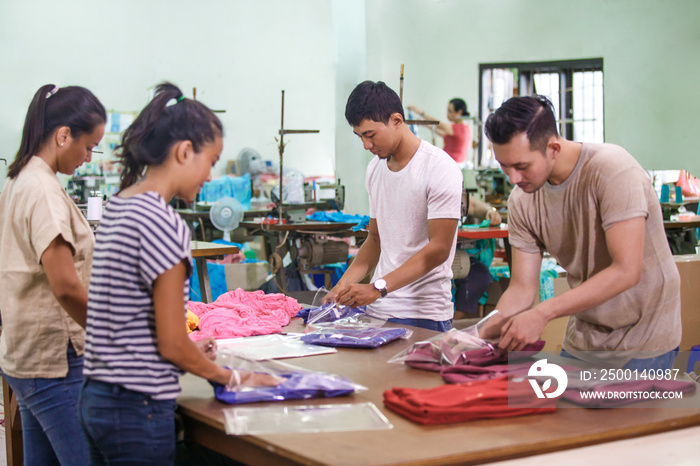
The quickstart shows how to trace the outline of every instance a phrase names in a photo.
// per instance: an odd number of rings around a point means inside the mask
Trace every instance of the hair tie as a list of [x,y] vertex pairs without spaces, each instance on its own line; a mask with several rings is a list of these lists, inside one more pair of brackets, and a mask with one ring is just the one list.
[[58,87],[60,86],[55,85],[53,89],[47,93],[46,97],[47,99],[56,94],[60,88]]
[[175,105],[185,99],[185,96],[183,95],[179,96],[181,97],[176,98],[172,98],[167,102],[165,106],[168,107]]

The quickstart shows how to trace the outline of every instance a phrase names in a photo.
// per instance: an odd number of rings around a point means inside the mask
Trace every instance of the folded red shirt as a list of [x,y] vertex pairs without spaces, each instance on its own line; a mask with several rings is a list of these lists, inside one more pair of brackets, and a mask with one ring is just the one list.
[[395,388],[384,392],[384,406],[413,421],[427,425],[454,423],[481,419],[511,417],[532,414],[552,413],[556,408],[556,400],[548,399],[538,399],[525,379],[518,383],[510,382],[507,377],[497,379],[459,384],[443,385],[429,389]]

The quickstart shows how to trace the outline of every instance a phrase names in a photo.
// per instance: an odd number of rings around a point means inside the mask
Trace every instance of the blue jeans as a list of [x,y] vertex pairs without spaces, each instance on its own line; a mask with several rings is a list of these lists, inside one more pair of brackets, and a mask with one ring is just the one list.
[[72,465],[89,465],[89,454],[88,443],[80,426],[77,414],[77,404],[82,380],[83,356],[78,357],[71,343],[68,343],[67,356],[69,370],[65,378],[16,378],[3,374],[3,376],[16,395],[21,416],[24,459],[26,466],[55,464]]
[[[676,349],[655,357],[642,359],[632,359],[623,366],[622,369],[639,370],[637,371],[663,369],[671,369],[680,349],[677,347]],[[578,359],[564,350],[559,354],[563,357],[574,359]]]
[[454,300],[455,306],[455,310],[478,316],[478,306],[481,298],[489,285],[492,281],[492,277],[487,266],[472,256],[470,259],[470,269],[467,277],[460,279],[454,279],[455,291]]
[[391,318],[387,321],[401,324],[419,327],[431,330],[437,331],[444,332],[452,328],[452,320],[440,321],[435,321],[427,319],[407,318]]
[[118,385],[85,378],[79,400],[79,415],[81,424],[89,442],[91,465],[118,465],[149,464],[159,465],[174,464],[175,454],[175,400],[153,400],[149,395],[126,389]]

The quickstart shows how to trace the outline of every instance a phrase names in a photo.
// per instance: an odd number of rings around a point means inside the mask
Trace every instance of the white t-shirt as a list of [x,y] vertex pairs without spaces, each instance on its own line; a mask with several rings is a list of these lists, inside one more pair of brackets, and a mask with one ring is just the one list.
[[[388,168],[386,159],[372,158],[366,173],[366,188],[369,194],[370,206],[370,217],[376,219],[381,243],[381,253],[372,281],[385,276],[406,262],[406,261],[429,243],[427,226],[430,219],[459,219],[463,178],[458,166],[448,153],[422,140],[419,148],[406,166],[398,172],[393,172]],[[418,280],[377,300],[367,308],[371,314],[383,318],[417,318],[444,321],[452,318],[454,311],[451,296],[452,263],[454,256],[457,236],[456,231],[448,260]]]

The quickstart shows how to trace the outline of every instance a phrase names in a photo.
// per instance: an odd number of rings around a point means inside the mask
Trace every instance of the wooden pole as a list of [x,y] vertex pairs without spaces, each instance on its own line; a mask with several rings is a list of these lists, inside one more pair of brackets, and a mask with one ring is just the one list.
[[285,92],[283,89],[281,92],[281,122],[280,126],[279,155],[279,198],[278,207],[279,221],[281,225],[283,216],[283,163],[284,141],[284,96]]

